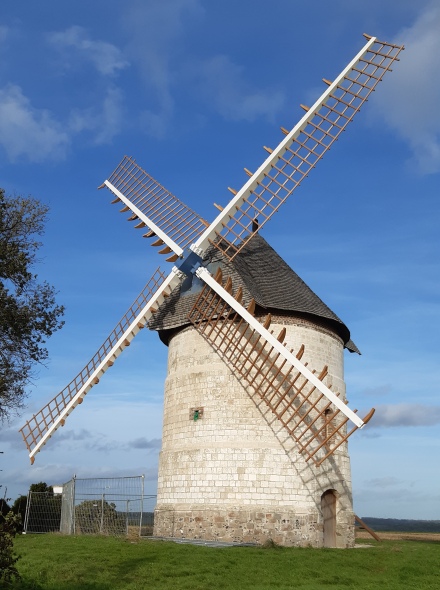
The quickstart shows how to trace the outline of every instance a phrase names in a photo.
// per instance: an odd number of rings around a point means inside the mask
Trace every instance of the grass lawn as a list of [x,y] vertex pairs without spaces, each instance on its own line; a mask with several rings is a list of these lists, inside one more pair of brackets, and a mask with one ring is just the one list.
[[[16,537],[15,549],[22,556],[17,565],[23,580],[14,588],[42,590],[139,590],[151,589],[196,590],[273,590],[357,589],[386,590],[401,589],[440,590],[440,543],[413,541],[384,541],[369,547],[346,550],[333,549],[238,547],[214,548],[145,540],[134,540],[93,536],[76,537],[46,534]],[[360,541],[367,545],[371,541]]]

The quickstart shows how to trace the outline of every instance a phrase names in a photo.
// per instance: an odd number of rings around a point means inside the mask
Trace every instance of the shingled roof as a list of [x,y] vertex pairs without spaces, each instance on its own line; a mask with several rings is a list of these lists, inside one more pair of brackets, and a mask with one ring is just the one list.
[[[257,314],[270,313],[289,314],[316,322],[330,329],[342,338],[346,348],[352,352],[360,352],[350,338],[350,333],[346,326],[304,282],[260,235],[256,234],[253,238],[240,252],[232,262],[227,261],[214,247],[208,251],[206,258],[208,269],[213,273],[221,266],[224,277],[231,276],[234,293],[240,284],[243,290],[243,304],[247,305],[253,297],[257,305]],[[203,286],[198,278],[188,279],[167,299],[166,303],[149,322],[150,329],[158,331],[162,340],[166,343],[172,333],[190,324],[187,318],[197,296]]]

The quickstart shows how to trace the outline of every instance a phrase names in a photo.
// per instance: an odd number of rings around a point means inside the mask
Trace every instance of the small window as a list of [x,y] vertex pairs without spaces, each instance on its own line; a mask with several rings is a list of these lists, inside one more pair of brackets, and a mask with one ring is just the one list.
[[195,407],[190,409],[189,416],[190,420],[192,420],[195,422],[202,418],[204,413],[204,408],[202,407]]

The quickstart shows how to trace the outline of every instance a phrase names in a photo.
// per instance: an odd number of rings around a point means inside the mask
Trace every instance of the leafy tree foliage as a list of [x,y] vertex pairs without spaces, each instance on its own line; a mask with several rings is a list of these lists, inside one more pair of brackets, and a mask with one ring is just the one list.
[[[13,513],[20,516],[21,524],[19,528],[20,533],[23,529],[27,507],[28,495],[21,495],[13,502],[11,509]],[[61,498],[54,498],[53,486],[48,486],[46,482],[38,482],[30,485],[29,492],[45,493],[45,500],[49,499],[53,499],[56,506],[61,503]],[[37,496],[34,496],[33,501],[34,506],[38,501]],[[59,507],[59,512],[61,511],[61,507]]]
[[64,324],[60,319],[64,312],[64,307],[56,304],[54,288],[45,282],[38,282],[38,277],[33,272],[33,267],[37,260],[36,256],[41,244],[36,238],[43,234],[48,208],[37,200],[30,197],[14,196],[7,196],[4,190],[0,188],[0,421],[6,420],[23,407],[27,387],[31,382],[34,366],[47,360],[48,352],[45,346],[46,340]]
[[27,495],[20,495],[14,502],[11,508],[14,515],[18,515],[20,518],[19,532],[23,531],[23,527],[25,519],[27,504]]
[[77,533],[86,534],[99,534],[122,535],[126,533],[126,524],[124,514],[116,512],[116,504],[107,502],[103,497],[95,500],[86,500],[75,507],[75,528]]
[[31,504],[28,517],[27,530],[34,533],[41,532],[59,532],[60,528],[61,513],[62,497],[54,495],[53,487],[44,482],[30,484],[29,495]]
[[53,497],[54,495],[53,487],[46,484],[48,483],[45,482],[38,482],[40,483],[31,484],[29,490],[31,492],[46,493],[47,497]]
[[10,513],[11,508],[5,498],[0,498],[0,514],[1,516],[5,516],[9,511]]
[[16,563],[19,558],[14,551],[13,542],[18,530],[20,523],[20,517],[10,512],[5,516],[0,515],[0,588],[6,588],[11,587],[13,582],[19,580],[20,576],[16,567]]

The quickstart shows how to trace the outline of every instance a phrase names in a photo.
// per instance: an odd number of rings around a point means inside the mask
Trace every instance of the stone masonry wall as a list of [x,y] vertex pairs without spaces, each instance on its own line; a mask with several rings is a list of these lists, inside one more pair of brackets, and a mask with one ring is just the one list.
[[[337,547],[352,546],[354,539],[350,466],[346,444],[342,446],[318,468],[305,462],[297,450],[294,441],[260,398],[254,401],[221,359],[191,326],[172,337],[169,344],[168,371],[165,389],[163,438],[159,469],[158,497],[155,515],[155,536],[263,543],[269,538],[280,544],[321,546],[323,535],[321,496],[326,490],[334,489],[337,497]],[[296,350],[305,343],[304,361],[319,372],[326,363],[330,367],[326,383],[345,396],[343,376],[343,347],[340,339],[328,331],[303,320],[280,318],[278,327],[275,317],[271,327],[275,334],[287,323],[287,346]],[[202,410],[202,416],[195,422],[190,412],[196,408]]]

